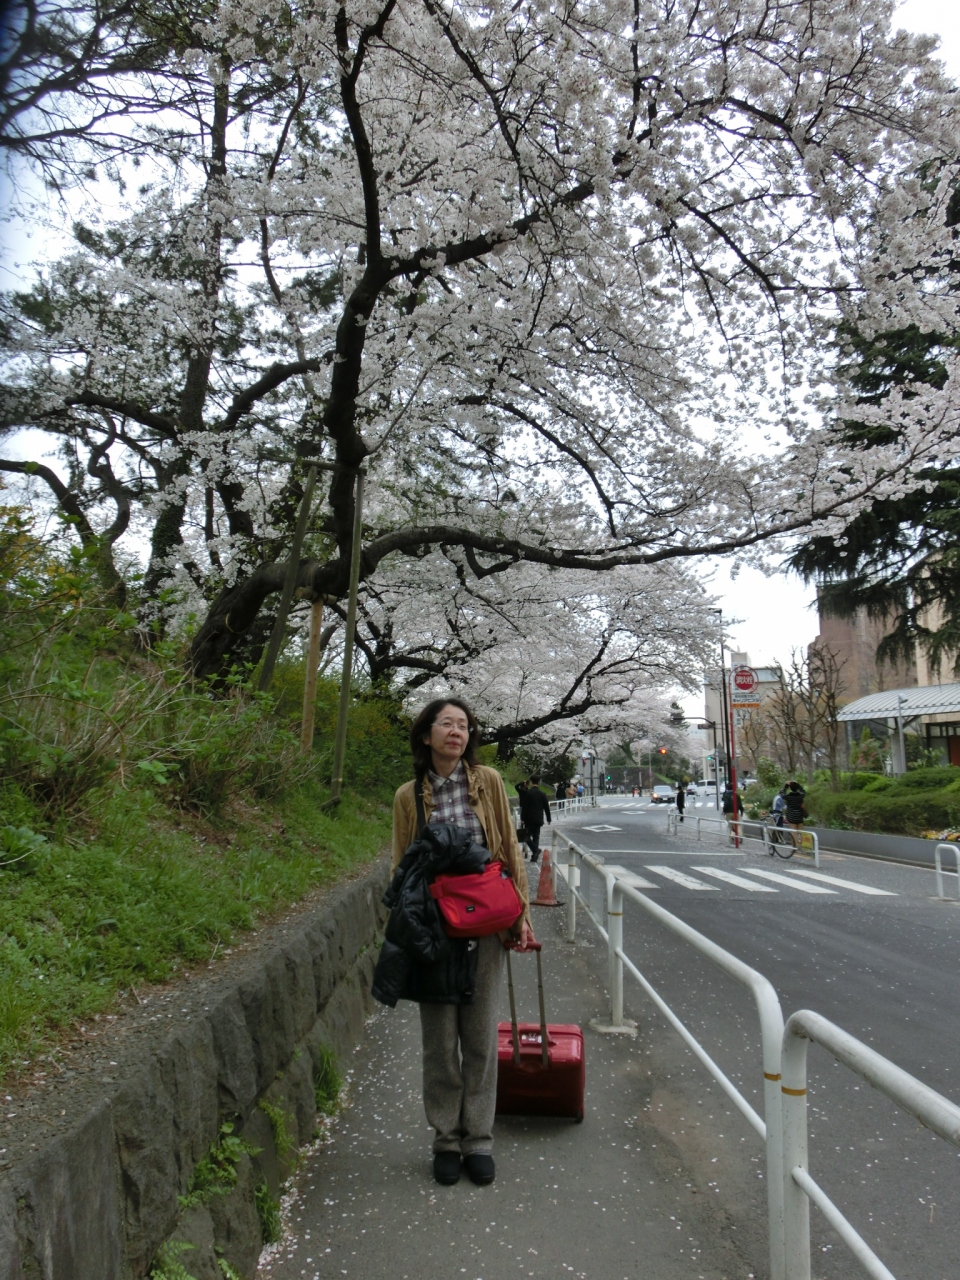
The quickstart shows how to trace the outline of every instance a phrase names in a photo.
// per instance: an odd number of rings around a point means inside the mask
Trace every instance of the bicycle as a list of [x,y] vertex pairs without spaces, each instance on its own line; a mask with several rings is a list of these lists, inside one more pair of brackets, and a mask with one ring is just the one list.
[[[794,831],[786,826],[775,825],[766,829],[770,832],[768,847],[769,856],[776,856],[784,860],[791,859],[796,851],[796,846],[794,842]],[[789,836],[789,843],[784,842]]]

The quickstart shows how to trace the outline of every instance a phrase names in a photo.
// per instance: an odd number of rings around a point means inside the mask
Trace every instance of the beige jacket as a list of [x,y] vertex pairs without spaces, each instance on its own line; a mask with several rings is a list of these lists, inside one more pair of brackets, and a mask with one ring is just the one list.
[[[495,769],[480,765],[471,767],[464,763],[469,789],[469,803],[480,821],[492,859],[503,862],[509,869],[524,905],[523,919],[530,923],[528,882],[522,854],[517,839],[502,778]],[[400,787],[395,794],[393,810],[393,835],[392,868],[396,867],[417,834],[417,817],[414,791],[415,783],[412,779]],[[423,787],[424,812],[428,823],[434,807],[430,778],[425,777]]]

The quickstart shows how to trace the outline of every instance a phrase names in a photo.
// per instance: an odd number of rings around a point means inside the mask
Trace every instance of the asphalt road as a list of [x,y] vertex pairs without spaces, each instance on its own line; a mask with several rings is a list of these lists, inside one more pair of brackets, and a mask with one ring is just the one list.
[[[696,843],[690,818],[714,811],[691,801],[679,837],[667,837],[665,809],[626,797],[611,798],[562,827],[578,843],[643,878],[650,887],[640,890],[768,977],[780,996],[785,1017],[798,1008],[813,1008],[949,1097],[960,1103],[960,906],[938,902],[933,871],[824,853],[820,872],[843,883],[813,878],[811,859],[774,860],[755,847],[749,853],[727,851],[714,839]],[[810,1170],[899,1280],[956,1280],[960,1273],[960,1153],[935,1137],[815,1046],[810,1053]],[[667,1135],[694,1168],[708,1146],[716,1171],[714,1195],[746,1232],[756,1214],[762,1163],[758,1140],[628,976],[626,1014],[639,1020],[663,1086],[650,1105]],[[758,1094],[759,1040],[751,998],[695,952],[627,903],[624,922],[625,950],[747,1096]],[[812,1208],[814,1276],[838,1280],[863,1276],[837,1236]]]

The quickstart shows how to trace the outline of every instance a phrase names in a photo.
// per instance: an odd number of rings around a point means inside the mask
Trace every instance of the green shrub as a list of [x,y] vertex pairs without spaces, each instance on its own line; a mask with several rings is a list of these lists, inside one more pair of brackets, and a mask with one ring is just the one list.
[[881,776],[875,773],[869,772],[859,772],[841,775],[841,789],[856,790],[864,790]]
[[279,1106],[262,1099],[258,1104],[259,1108],[266,1116],[270,1124],[278,1156],[283,1162],[295,1151],[296,1141],[289,1131],[287,1113]]
[[179,1197],[180,1208],[188,1208],[208,1203],[213,1196],[226,1195],[236,1186],[238,1178],[237,1166],[244,1154],[251,1155],[258,1154],[259,1150],[243,1138],[235,1135],[232,1123],[225,1123],[221,1128],[217,1142],[211,1148],[207,1155],[196,1163],[187,1195]]
[[929,830],[938,830],[960,824],[960,790],[950,788],[928,791],[890,786],[881,791],[868,790],[839,792],[820,791],[808,793],[807,806],[812,818],[819,826],[918,836]]
[[314,1074],[314,1082],[317,1107],[319,1113],[329,1116],[335,1115],[339,1108],[340,1095],[343,1085],[343,1077],[339,1070],[335,1054],[329,1047],[324,1046],[321,1050],[318,1064]]
[[876,775],[871,777],[862,789],[867,792],[872,793],[878,793],[886,791],[895,785],[892,777],[884,775]]
[[278,1242],[283,1236],[279,1202],[271,1196],[266,1182],[261,1182],[255,1189],[255,1203],[260,1223],[262,1244],[266,1245]]
[[891,779],[897,791],[910,792],[918,790],[930,790],[943,788],[960,781],[960,770],[955,766],[934,766],[912,770],[895,779]]
[[218,1268],[221,1274],[222,1280],[244,1280],[239,1274],[222,1255],[218,1251],[217,1262]]
[[168,1242],[162,1246],[158,1252],[156,1260],[150,1274],[150,1280],[195,1280],[179,1260],[181,1255],[194,1250],[195,1246],[184,1242]]
[[758,810],[757,814],[752,816],[759,816],[759,810],[769,811],[778,788],[765,785],[758,781],[750,785],[743,791],[742,796],[744,803]]

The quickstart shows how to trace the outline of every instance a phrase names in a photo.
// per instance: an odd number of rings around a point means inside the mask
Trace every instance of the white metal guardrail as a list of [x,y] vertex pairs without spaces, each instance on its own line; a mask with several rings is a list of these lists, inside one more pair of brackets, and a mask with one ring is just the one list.
[[[585,795],[581,797],[575,797],[561,801],[549,801],[549,807],[552,820],[558,820],[580,812],[585,809],[599,807],[596,796]],[[508,802],[515,825],[519,830],[520,822],[519,798],[511,797]]]
[[811,1280],[809,1218],[809,1201],[814,1202],[872,1280],[895,1280],[894,1276],[809,1174],[807,1144],[807,1045],[813,1041],[919,1121],[954,1146],[960,1147],[960,1108],[822,1016],[806,1009],[792,1014],[785,1027],[782,1060],[783,1088],[784,1229],[786,1280]]
[[598,807],[598,800],[596,796],[586,795],[582,797],[576,797],[559,801],[555,800],[549,802],[551,816],[557,818],[571,815],[585,809]]
[[[792,842],[796,851],[812,854],[815,866],[820,867],[819,837],[815,831],[805,830],[796,831],[788,827],[781,827],[758,820],[741,818],[736,825],[738,838],[742,842],[760,843],[768,854],[775,852],[777,846],[782,847]],[[704,825],[712,829],[728,843],[733,839],[733,826],[724,818],[698,817],[693,820],[696,830],[696,840],[702,841]],[[667,830],[669,835],[680,834],[679,813],[673,812],[667,814]],[[760,835],[750,834],[749,828],[760,830]]]
[[[891,1272],[808,1173],[806,1045],[813,1040],[945,1140],[960,1149],[960,1108],[825,1018],[808,1010],[797,1011],[784,1026],[780,1003],[770,981],[607,869],[601,857],[580,848],[560,830],[555,835],[567,846],[567,940],[575,942],[578,903],[607,942],[612,1028],[623,1027],[623,973],[626,968],[765,1142],[771,1280],[811,1280],[809,1202],[813,1201],[872,1280],[895,1280]],[[759,1017],[764,1093],[764,1117],[760,1116],[623,950],[623,905],[626,898],[752,993]],[[606,915],[606,928],[592,903],[595,880],[602,889],[601,913]]]
[[944,900],[947,896],[944,892],[943,877],[943,871],[941,863],[941,851],[945,850],[953,854],[956,860],[958,882],[957,887],[957,899],[960,900],[960,843],[942,842],[937,845],[935,852],[935,865],[937,881],[937,897]]

